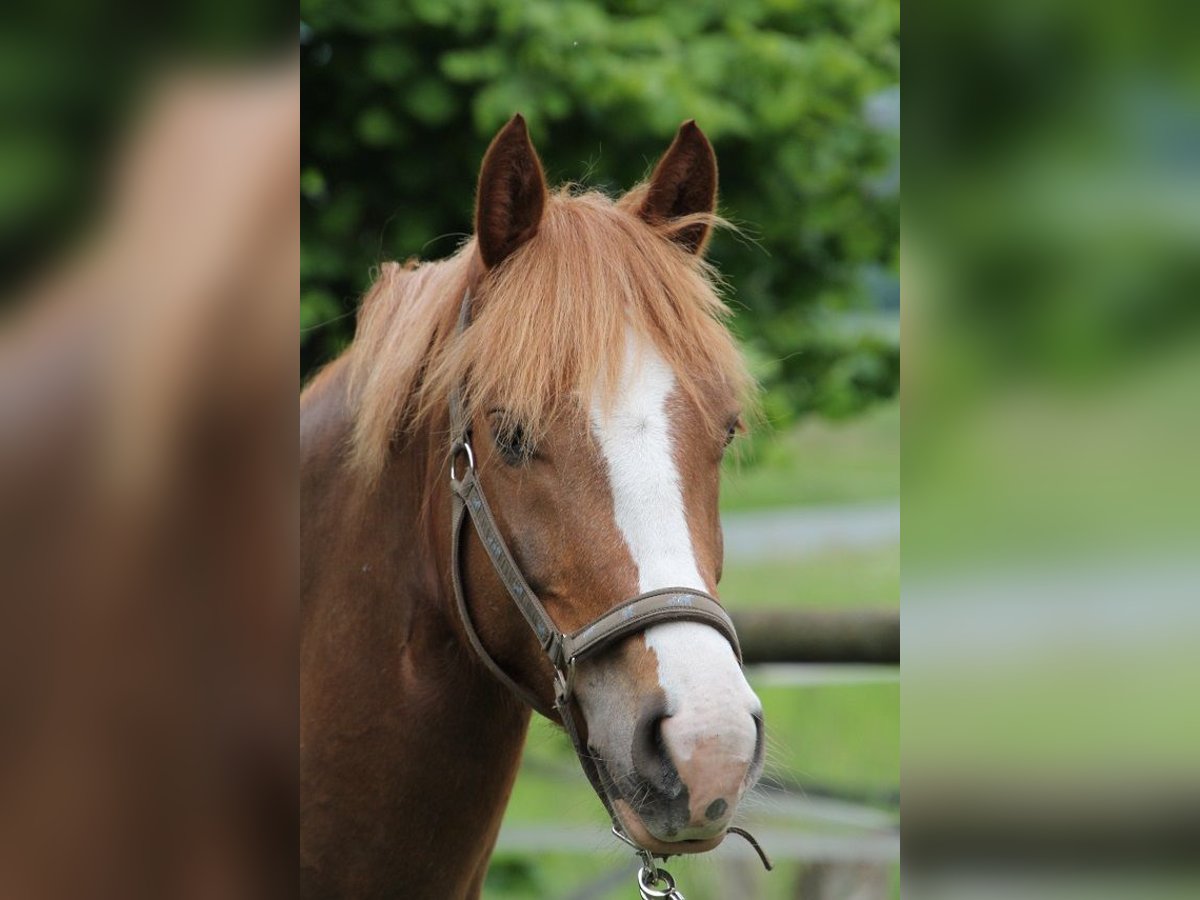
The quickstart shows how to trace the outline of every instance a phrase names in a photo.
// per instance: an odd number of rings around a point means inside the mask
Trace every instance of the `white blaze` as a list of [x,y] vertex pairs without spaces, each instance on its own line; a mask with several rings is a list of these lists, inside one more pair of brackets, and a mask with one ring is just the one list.
[[592,427],[607,462],[617,525],[628,545],[638,572],[641,593],[663,587],[684,587],[707,590],[697,566],[684,509],[680,479],[674,459],[667,402],[676,382],[672,371],[652,346],[637,344],[631,335],[627,340],[625,362],[615,401],[607,412],[596,402],[591,411]]
[[[627,544],[637,569],[641,593],[665,587],[686,587],[707,591],[697,566],[683,500],[681,482],[674,455],[668,399],[675,387],[675,375],[653,346],[631,334],[627,336],[624,366],[615,400],[606,411],[598,400],[592,403],[591,426],[607,464],[617,526]],[[674,726],[668,736],[676,763],[686,762],[701,739],[719,740],[730,754],[751,759],[757,739],[750,713],[759,711],[759,702],[744,679],[731,646],[717,630],[696,622],[674,622],[652,626],[645,634],[646,645],[656,653],[660,681]]]

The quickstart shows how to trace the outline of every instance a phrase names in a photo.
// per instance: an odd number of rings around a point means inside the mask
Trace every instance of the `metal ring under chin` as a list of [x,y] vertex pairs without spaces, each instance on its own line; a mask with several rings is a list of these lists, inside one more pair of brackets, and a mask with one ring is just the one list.
[[638,886],[642,900],[687,900],[678,891],[673,877],[665,869],[659,868],[652,869],[644,867],[638,872]]

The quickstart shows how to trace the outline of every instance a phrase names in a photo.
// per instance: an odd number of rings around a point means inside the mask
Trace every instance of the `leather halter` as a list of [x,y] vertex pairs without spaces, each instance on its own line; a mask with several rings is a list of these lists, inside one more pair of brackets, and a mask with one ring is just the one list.
[[[740,664],[742,657],[733,622],[714,597],[702,591],[684,587],[669,587],[646,592],[621,602],[582,628],[568,634],[560,630],[524,578],[497,525],[478,478],[471,441],[471,423],[467,420],[460,394],[456,390],[449,399],[451,435],[454,441],[449,457],[452,510],[451,573],[457,608],[465,633],[475,653],[496,678],[524,702],[550,719],[552,714],[531,690],[508,675],[483,646],[469,613],[461,571],[461,546],[465,520],[470,518],[481,543],[512,600],[535,635],[554,670],[554,706],[587,777],[609,813],[618,836],[623,836],[623,828],[613,809],[597,765],[581,738],[573,712],[575,670],[577,663],[599,653],[626,636],[663,622],[692,621],[712,626],[729,641]],[[469,324],[471,296],[469,290],[464,293],[458,323],[459,333]],[[461,476],[456,469],[462,457],[467,461]]]

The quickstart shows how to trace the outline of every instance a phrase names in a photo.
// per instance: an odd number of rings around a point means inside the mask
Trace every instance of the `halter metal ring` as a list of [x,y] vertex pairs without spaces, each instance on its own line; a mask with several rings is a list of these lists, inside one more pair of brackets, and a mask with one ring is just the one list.
[[[643,898],[663,898],[667,900],[677,897],[675,881],[669,872],[662,868],[652,869],[644,867],[638,873],[639,887]],[[660,888],[659,885],[665,885],[665,888]]]
[[466,471],[475,472],[475,460],[470,442],[466,440],[455,441],[449,455],[450,461],[450,479],[452,483],[456,483],[460,480],[456,472],[456,466],[459,456],[465,453],[467,460],[467,467]]

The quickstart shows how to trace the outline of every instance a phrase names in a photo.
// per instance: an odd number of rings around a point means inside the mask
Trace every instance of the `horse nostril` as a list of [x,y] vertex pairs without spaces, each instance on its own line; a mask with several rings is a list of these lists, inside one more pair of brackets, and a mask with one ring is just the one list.
[[752,714],[755,726],[755,745],[754,754],[752,760],[751,771],[757,770],[764,757],[765,751],[765,725],[763,716],[760,712]]
[[678,782],[678,775],[671,761],[665,745],[662,729],[666,716],[664,702],[656,698],[645,705],[635,726],[632,753],[633,766],[638,775],[658,789],[669,793]]
[[723,798],[719,798],[711,802],[705,810],[705,817],[710,821],[714,821],[719,819],[724,815],[728,807],[727,803]]

